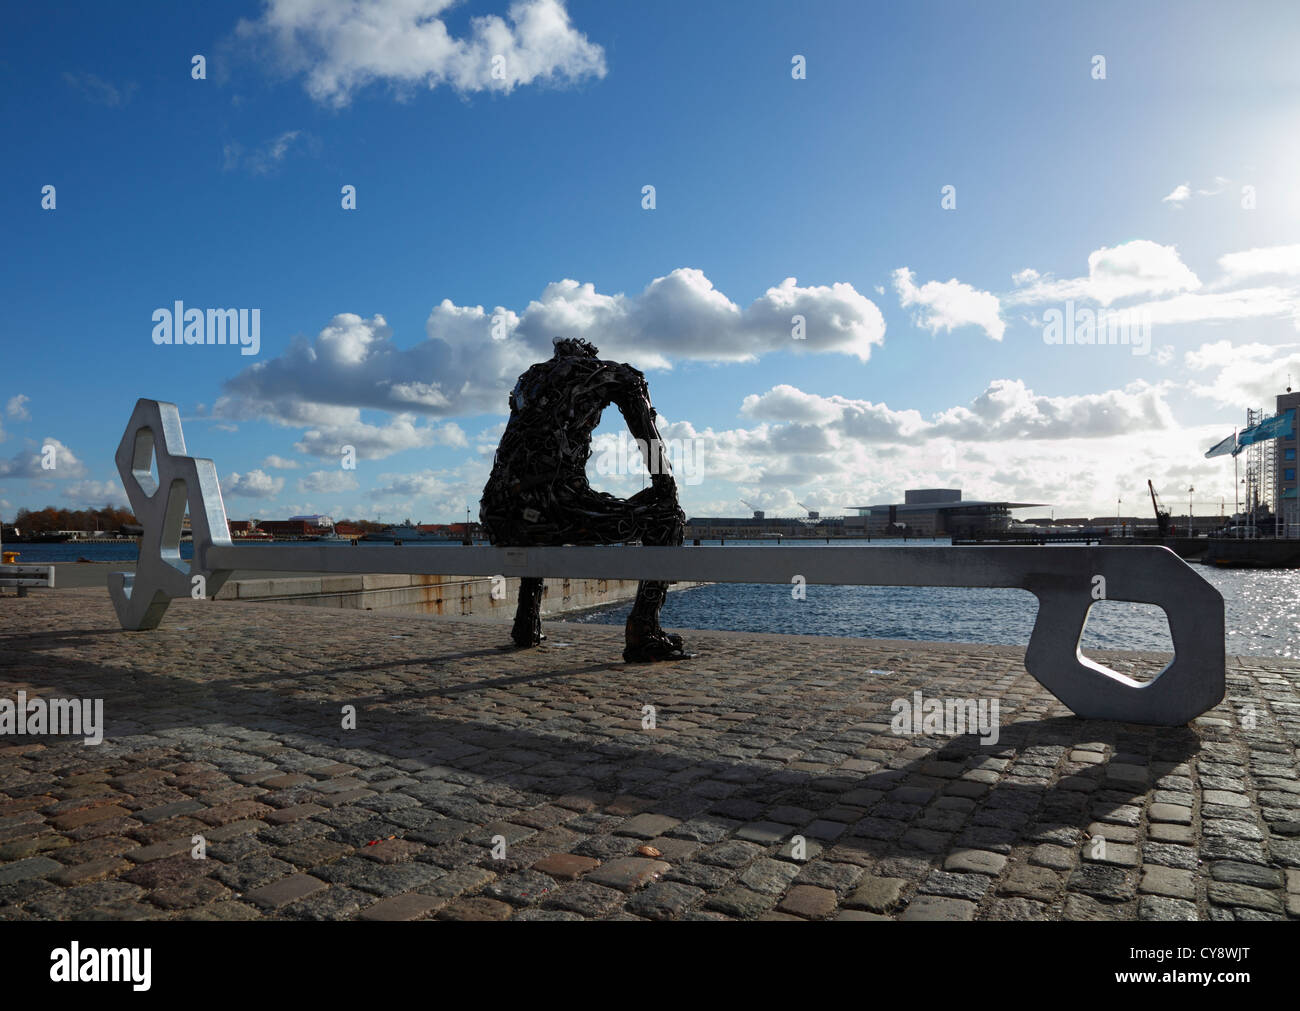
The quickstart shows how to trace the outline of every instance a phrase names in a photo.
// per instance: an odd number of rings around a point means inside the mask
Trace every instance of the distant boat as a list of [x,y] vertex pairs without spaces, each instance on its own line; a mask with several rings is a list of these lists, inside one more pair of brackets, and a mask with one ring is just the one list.
[[463,537],[428,531],[423,531],[416,525],[409,523],[405,523],[389,527],[382,531],[367,533],[361,539],[368,541],[397,542],[446,543],[462,543]]
[[254,529],[235,532],[232,532],[231,539],[237,541],[270,541],[274,540],[273,536],[269,533],[262,530]]

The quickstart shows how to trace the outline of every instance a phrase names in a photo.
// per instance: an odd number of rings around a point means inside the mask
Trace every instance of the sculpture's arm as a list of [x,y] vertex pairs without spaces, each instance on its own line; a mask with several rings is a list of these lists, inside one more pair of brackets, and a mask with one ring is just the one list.
[[642,453],[644,463],[651,476],[652,483],[658,490],[676,492],[676,487],[667,451],[656,425],[656,412],[650,402],[648,388],[642,373],[628,365],[611,363],[615,373],[612,397]]

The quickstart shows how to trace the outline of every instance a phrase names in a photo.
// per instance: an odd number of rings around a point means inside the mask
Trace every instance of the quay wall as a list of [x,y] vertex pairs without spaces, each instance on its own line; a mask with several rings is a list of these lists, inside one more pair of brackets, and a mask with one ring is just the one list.
[[[509,577],[494,598],[492,579],[478,576],[377,574],[373,575],[299,575],[229,580],[216,595],[216,599],[290,603],[308,606],[459,617],[487,617],[512,618],[518,601],[519,579]],[[544,580],[542,615],[553,615],[597,607],[634,598],[638,584],[634,580],[559,578]],[[669,587],[674,590],[704,585],[696,582],[678,582]]]

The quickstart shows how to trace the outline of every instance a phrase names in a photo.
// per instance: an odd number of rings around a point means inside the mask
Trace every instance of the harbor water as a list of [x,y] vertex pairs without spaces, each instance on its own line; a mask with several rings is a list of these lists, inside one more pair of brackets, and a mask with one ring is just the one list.
[[[1037,608],[1036,597],[1024,590],[968,588],[810,585],[804,588],[805,600],[794,599],[792,587],[772,584],[718,584],[671,593],[663,609],[662,623],[667,629],[700,629],[1012,645],[1028,644]],[[1192,568],[1220,591],[1225,601],[1226,647],[1229,653],[1300,658],[1300,570],[1223,569],[1191,562]],[[1107,600],[1093,605],[1081,644],[1083,649],[1128,649],[1173,652],[1164,612],[1153,605]],[[566,619],[580,622],[623,625],[631,604],[620,604]],[[832,541],[831,545],[898,546],[901,541]],[[908,546],[947,546],[947,541],[908,540]],[[824,541],[786,541],[785,546],[824,546]],[[772,541],[727,541],[728,545],[763,545]]]

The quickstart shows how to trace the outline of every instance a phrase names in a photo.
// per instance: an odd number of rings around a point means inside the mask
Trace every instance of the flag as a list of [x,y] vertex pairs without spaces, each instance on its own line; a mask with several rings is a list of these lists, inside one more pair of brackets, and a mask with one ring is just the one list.
[[1217,444],[1204,454],[1206,458],[1212,458],[1217,456],[1226,455],[1233,451],[1236,441],[1236,433],[1234,433]]
[[1244,430],[1238,435],[1238,441],[1241,447],[1277,438],[1292,436],[1293,430],[1292,422],[1294,415],[1294,408],[1284,413],[1268,417],[1259,423]]

